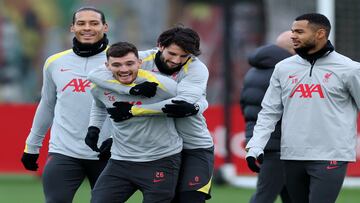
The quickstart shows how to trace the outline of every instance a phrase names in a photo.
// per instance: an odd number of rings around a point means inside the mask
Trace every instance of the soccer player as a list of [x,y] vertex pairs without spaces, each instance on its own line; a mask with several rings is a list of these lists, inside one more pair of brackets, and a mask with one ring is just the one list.
[[[182,164],[179,179],[177,194],[173,202],[188,202],[197,203],[203,202],[210,197],[211,180],[213,171],[214,157],[214,150],[212,138],[207,128],[206,122],[202,112],[207,108],[206,93],[207,82],[209,74],[206,65],[201,62],[197,56],[200,55],[200,39],[197,33],[193,30],[189,28],[179,27],[175,27],[162,32],[158,38],[158,47],[154,49],[139,52],[139,56],[143,61],[141,68],[173,79],[178,83],[177,88],[176,96],[167,100],[153,104],[145,104],[133,106],[119,106],[109,109],[111,116],[119,121],[135,116],[136,117],[150,114],[153,115],[176,117],[175,122],[177,131],[183,139]],[[113,90],[111,91],[136,95],[150,96],[150,88],[146,85],[139,86],[138,91],[131,91],[130,88],[119,85],[116,88],[108,83],[101,84]],[[89,75],[90,80],[94,81],[102,80],[100,76],[106,77],[106,73],[100,73],[96,74]],[[127,108],[127,112],[122,110]]]
[[[114,143],[111,150],[111,158],[104,170],[101,174],[93,190],[91,202],[95,203],[112,202],[125,202],[137,189],[143,193],[144,203],[153,202],[170,202],[174,197],[181,161],[182,140],[179,136],[175,128],[174,118],[154,116],[150,117],[136,117],[120,122],[113,122],[112,132]],[[158,102],[173,97],[176,91],[176,82],[166,77],[160,76],[144,70],[139,69],[141,61],[138,57],[138,50],[134,45],[126,42],[120,42],[111,45],[107,52],[107,58],[106,67],[112,73],[113,77],[110,83],[119,83],[131,86],[148,81],[158,84],[158,89],[152,98],[142,97],[125,94],[120,94],[102,87],[97,83],[93,83],[95,84],[91,91],[94,97],[94,103],[90,117],[89,132],[86,138],[86,142],[90,148],[95,149],[99,132],[103,122],[107,116],[107,109],[120,104],[123,106],[133,106],[135,110],[138,105]],[[96,71],[89,75],[96,74]],[[127,108],[122,109],[126,112]]]
[[[104,135],[100,141],[101,145],[99,152],[92,151],[84,142],[87,130],[92,102],[92,97],[90,91],[90,83],[87,79],[88,72],[102,64],[106,61],[105,50],[108,44],[108,40],[105,33],[109,30],[103,12],[93,7],[84,7],[76,11],[73,15],[73,21],[70,30],[75,36],[73,39],[73,48],[51,56],[46,61],[43,70],[43,77],[42,96],[36,112],[30,133],[27,138],[24,152],[21,159],[24,166],[27,170],[36,171],[38,167],[37,161],[40,149],[47,130],[51,127],[49,146],[49,153],[42,177],[43,188],[45,197],[47,203],[60,202],[72,202],[74,195],[86,176],[89,180],[91,188],[95,185],[96,180],[105,166],[110,155],[110,147],[113,139],[109,138],[110,133],[106,130],[103,131]],[[105,129],[109,127],[105,124]]]
[[258,115],[258,119],[254,129],[253,135],[246,147],[248,151],[247,156],[255,159],[262,156],[264,148],[277,121],[282,117],[281,158],[284,162],[286,186],[293,202],[326,203],[335,202],[343,183],[347,168],[348,162],[354,162],[356,158],[357,117],[360,106],[360,67],[358,63],[336,52],[328,38],[331,27],[329,20],[323,14],[312,13],[302,15],[296,18],[292,25],[292,33],[291,38],[297,55],[288,58],[278,63],[271,78],[269,87],[262,102],[262,109]]

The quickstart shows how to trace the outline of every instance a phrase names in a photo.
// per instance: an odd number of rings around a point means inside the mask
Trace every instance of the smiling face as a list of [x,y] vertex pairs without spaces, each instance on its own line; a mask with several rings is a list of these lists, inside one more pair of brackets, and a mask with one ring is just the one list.
[[108,60],[105,64],[108,69],[113,73],[114,78],[123,84],[130,84],[136,79],[138,72],[138,70],[141,64],[141,60],[136,57],[134,53],[130,52],[129,53],[122,57],[112,57],[110,56]]
[[101,20],[101,14],[91,10],[83,10],[85,11],[80,11],[75,14],[75,20],[71,27],[71,32],[75,34],[76,39],[80,42],[86,44],[93,44],[97,42],[103,38],[104,34],[104,33],[108,31],[108,27],[107,23],[103,24]]
[[161,59],[166,66],[170,69],[174,69],[180,66],[184,65],[189,58],[190,56],[190,54],[186,52],[180,47],[174,43],[167,47],[165,47],[163,46],[159,48],[162,53],[161,55]]

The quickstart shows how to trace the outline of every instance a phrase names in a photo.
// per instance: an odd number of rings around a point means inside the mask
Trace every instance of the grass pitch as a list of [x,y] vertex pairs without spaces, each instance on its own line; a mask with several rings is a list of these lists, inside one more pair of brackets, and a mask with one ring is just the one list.
[[[23,202],[32,203],[39,203],[44,202],[44,198],[41,185],[41,181],[39,177],[27,175],[0,175],[0,203],[19,203]],[[212,194],[213,198],[206,203],[247,203],[249,200],[254,190],[250,189],[237,188],[226,185],[213,185]],[[360,188],[355,189],[342,189],[340,194],[336,203],[360,203]],[[90,202],[90,188],[88,182],[85,180],[77,192],[73,202],[76,203],[83,203]],[[142,203],[142,196],[140,192],[137,192],[126,202],[131,203]],[[277,199],[276,203],[281,203],[281,201]]]

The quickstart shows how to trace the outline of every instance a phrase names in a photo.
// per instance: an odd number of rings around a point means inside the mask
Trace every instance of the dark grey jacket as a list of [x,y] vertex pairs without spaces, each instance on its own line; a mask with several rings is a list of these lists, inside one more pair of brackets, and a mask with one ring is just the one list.
[[[292,55],[286,50],[275,45],[268,45],[257,48],[248,58],[248,63],[252,66],[246,74],[244,80],[243,88],[240,99],[240,103],[246,124],[246,144],[253,135],[253,130],[257,120],[257,116],[261,109],[261,103],[267,89],[269,85],[270,78],[273,72],[275,65],[280,61]],[[271,135],[271,137],[265,148],[265,151],[272,151],[276,152],[280,151],[281,123],[281,119],[277,124],[275,130]]]

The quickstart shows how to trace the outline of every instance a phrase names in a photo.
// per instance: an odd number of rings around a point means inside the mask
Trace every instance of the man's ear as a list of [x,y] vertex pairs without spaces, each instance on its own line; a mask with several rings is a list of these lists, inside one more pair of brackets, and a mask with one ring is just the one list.
[[105,65],[108,70],[110,70],[109,63],[107,62],[105,62]]
[[109,28],[108,24],[106,22],[104,25],[104,31],[105,33],[108,32]]
[[74,27],[73,23],[70,27],[70,32],[73,33],[74,33]]
[[163,46],[158,46],[158,47],[161,53],[162,52],[164,52],[162,51],[166,48]]
[[319,40],[320,39],[326,38],[326,30],[321,28],[322,29],[320,29],[316,32],[316,36]]

